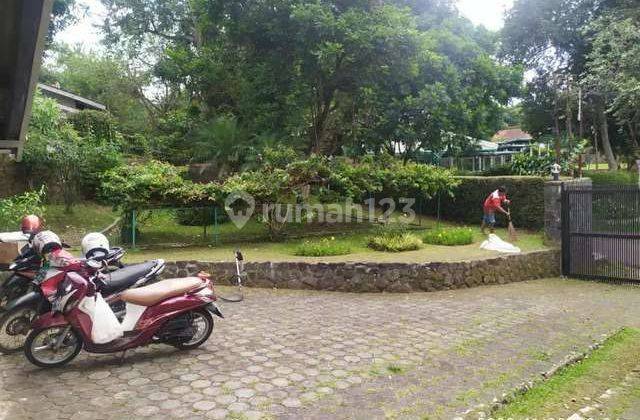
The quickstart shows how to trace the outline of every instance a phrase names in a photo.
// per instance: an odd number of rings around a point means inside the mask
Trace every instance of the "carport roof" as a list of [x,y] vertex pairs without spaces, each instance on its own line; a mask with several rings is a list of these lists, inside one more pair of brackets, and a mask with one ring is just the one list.
[[0,13],[0,153],[10,153],[20,158],[29,120],[33,95],[38,79],[45,40],[48,28],[53,0],[2,0],[2,13]]

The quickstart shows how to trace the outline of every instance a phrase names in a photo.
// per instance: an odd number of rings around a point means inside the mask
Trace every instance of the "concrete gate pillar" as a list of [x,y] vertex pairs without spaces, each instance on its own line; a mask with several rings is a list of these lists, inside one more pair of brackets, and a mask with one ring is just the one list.
[[545,184],[544,194],[545,208],[544,216],[545,234],[547,241],[557,245],[561,245],[562,235],[562,193],[563,189],[580,188],[590,188],[593,182],[588,178],[581,178],[579,179],[572,179],[556,181],[550,181]]

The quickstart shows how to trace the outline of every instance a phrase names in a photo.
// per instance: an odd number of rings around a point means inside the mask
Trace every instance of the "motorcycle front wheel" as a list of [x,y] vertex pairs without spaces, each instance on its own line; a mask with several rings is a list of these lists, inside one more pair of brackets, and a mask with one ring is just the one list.
[[28,335],[25,346],[25,355],[30,362],[37,366],[45,368],[50,368],[62,366],[68,363],[76,357],[83,347],[83,342],[81,337],[74,329],[67,327],[48,327],[43,329],[34,330]]
[[21,350],[24,346],[28,334],[31,329],[31,323],[37,315],[37,308],[30,306],[20,307],[4,313],[0,317],[0,352],[6,354],[15,352]]
[[13,285],[15,286],[5,287],[3,286],[0,290],[0,311],[3,311],[8,303],[27,293],[29,289],[27,285]]

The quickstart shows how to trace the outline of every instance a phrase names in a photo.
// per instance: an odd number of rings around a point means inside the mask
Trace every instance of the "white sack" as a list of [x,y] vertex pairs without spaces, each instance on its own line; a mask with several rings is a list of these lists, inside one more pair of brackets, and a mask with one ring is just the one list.
[[90,316],[92,323],[92,341],[96,344],[105,344],[123,336],[123,331],[122,327],[114,313],[100,293],[97,293],[95,297],[88,297],[83,300],[80,305],[80,310]]
[[481,249],[500,252],[505,253],[520,253],[521,249],[501,239],[495,234],[490,234],[487,240],[483,242],[480,246]]

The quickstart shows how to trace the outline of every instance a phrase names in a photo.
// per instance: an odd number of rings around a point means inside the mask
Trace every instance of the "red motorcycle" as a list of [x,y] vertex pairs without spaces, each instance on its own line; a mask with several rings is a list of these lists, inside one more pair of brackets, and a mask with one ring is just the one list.
[[126,313],[121,325],[124,332],[122,336],[104,344],[98,344],[93,341],[93,327],[92,314],[86,312],[87,301],[99,299],[100,283],[95,276],[90,280],[76,273],[70,272],[59,286],[52,304],[52,311],[35,320],[26,341],[25,354],[30,362],[41,367],[56,367],[64,365],[74,359],[82,348],[91,353],[114,353],[154,343],[164,343],[180,349],[193,349],[204,343],[209,337],[213,329],[213,315],[224,318],[214,302],[217,300],[209,274],[201,273],[196,277],[166,280],[140,288],[127,290],[112,299],[120,299],[126,303]]
[[[9,353],[21,350],[24,346],[27,335],[31,328],[31,323],[37,316],[51,311],[51,304],[56,294],[59,283],[63,281],[69,272],[76,272],[85,277],[89,277],[99,270],[106,274],[100,278],[100,286],[103,296],[109,296],[116,295],[126,289],[140,286],[156,280],[164,269],[165,265],[163,260],[155,260],[144,263],[121,267],[121,260],[124,254],[124,250],[120,248],[113,248],[99,261],[94,261],[98,266],[91,268],[91,260],[77,259],[64,250],[55,251],[56,259],[63,262],[57,265],[51,265],[42,269],[33,276],[30,287],[24,294],[6,305],[6,311],[0,315],[0,353]],[[125,304],[117,300],[112,300],[110,304],[116,315],[121,318],[124,314]]]

